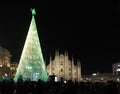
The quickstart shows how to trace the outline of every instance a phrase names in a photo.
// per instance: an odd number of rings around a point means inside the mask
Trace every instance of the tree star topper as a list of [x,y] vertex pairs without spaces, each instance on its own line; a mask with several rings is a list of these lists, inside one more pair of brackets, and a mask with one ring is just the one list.
[[35,7],[33,10],[31,7],[31,11],[33,16],[36,15]]

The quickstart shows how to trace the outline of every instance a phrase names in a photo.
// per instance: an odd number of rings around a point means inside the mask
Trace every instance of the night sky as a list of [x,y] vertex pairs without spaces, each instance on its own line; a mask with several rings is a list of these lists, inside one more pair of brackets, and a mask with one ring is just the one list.
[[108,7],[103,11],[91,2],[84,2],[84,1],[77,4],[77,2],[73,4],[73,1],[55,0],[26,0],[22,1],[11,2],[5,3],[7,2],[0,3],[0,8],[1,12],[0,19],[0,46],[7,49],[11,52],[12,56],[12,61],[17,61],[18,63],[21,54],[26,37],[28,31],[32,16],[30,10],[30,8],[35,8],[37,12],[37,14],[35,17],[40,40],[43,54],[45,60],[48,62],[49,60],[50,55],[54,57],[55,50],[59,50],[62,54],[64,51],[68,51],[69,57],[74,57],[75,61],[79,60],[81,61],[82,71],[83,74],[90,74],[94,72],[112,72],[112,64],[116,62],[120,61],[120,33],[119,35],[120,29],[120,2],[117,2],[111,3],[110,8]]

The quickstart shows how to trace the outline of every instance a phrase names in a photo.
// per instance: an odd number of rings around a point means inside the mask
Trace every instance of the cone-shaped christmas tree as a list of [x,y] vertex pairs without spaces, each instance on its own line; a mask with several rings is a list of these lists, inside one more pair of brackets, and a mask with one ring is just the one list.
[[21,76],[23,80],[25,80],[29,79],[33,81],[38,81],[36,80],[40,79],[45,82],[48,80],[47,72],[46,71],[43,57],[42,53],[39,39],[36,26],[34,15],[36,14],[35,11],[35,9],[32,9],[32,18],[30,26],[27,37],[25,43],[22,53],[18,67],[14,80],[17,81]]

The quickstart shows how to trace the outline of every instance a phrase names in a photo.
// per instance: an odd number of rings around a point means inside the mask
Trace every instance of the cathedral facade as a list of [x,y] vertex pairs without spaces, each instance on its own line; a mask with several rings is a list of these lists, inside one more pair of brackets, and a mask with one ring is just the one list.
[[50,76],[51,75],[55,75],[59,78],[62,78],[66,80],[78,81],[78,83],[81,79],[81,65],[79,60],[75,66],[75,63],[74,61],[72,57],[72,60],[70,60],[67,52],[66,52],[63,54],[59,54],[59,53],[57,50],[54,58],[53,61],[51,57],[50,58],[50,62],[47,66],[46,68],[47,70],[48,75]]

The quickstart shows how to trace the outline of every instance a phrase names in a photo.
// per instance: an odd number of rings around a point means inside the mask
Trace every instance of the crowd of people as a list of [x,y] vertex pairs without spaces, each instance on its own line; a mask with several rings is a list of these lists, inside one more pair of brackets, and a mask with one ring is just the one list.
[[9,79],[11,80],[4,80],[0,81],[0,94],[120,94],[120,83],[118,82],[113,81],[101,82],[73,82],[72,80],[68,80],[65,84],[64,81],[58,82],[51,81],[45,82],[44,82],[40,80],[36,81],[32,81],[28,80],[24,81],[21,79],[20,79],[16,82],[15,83],[13,79]]

